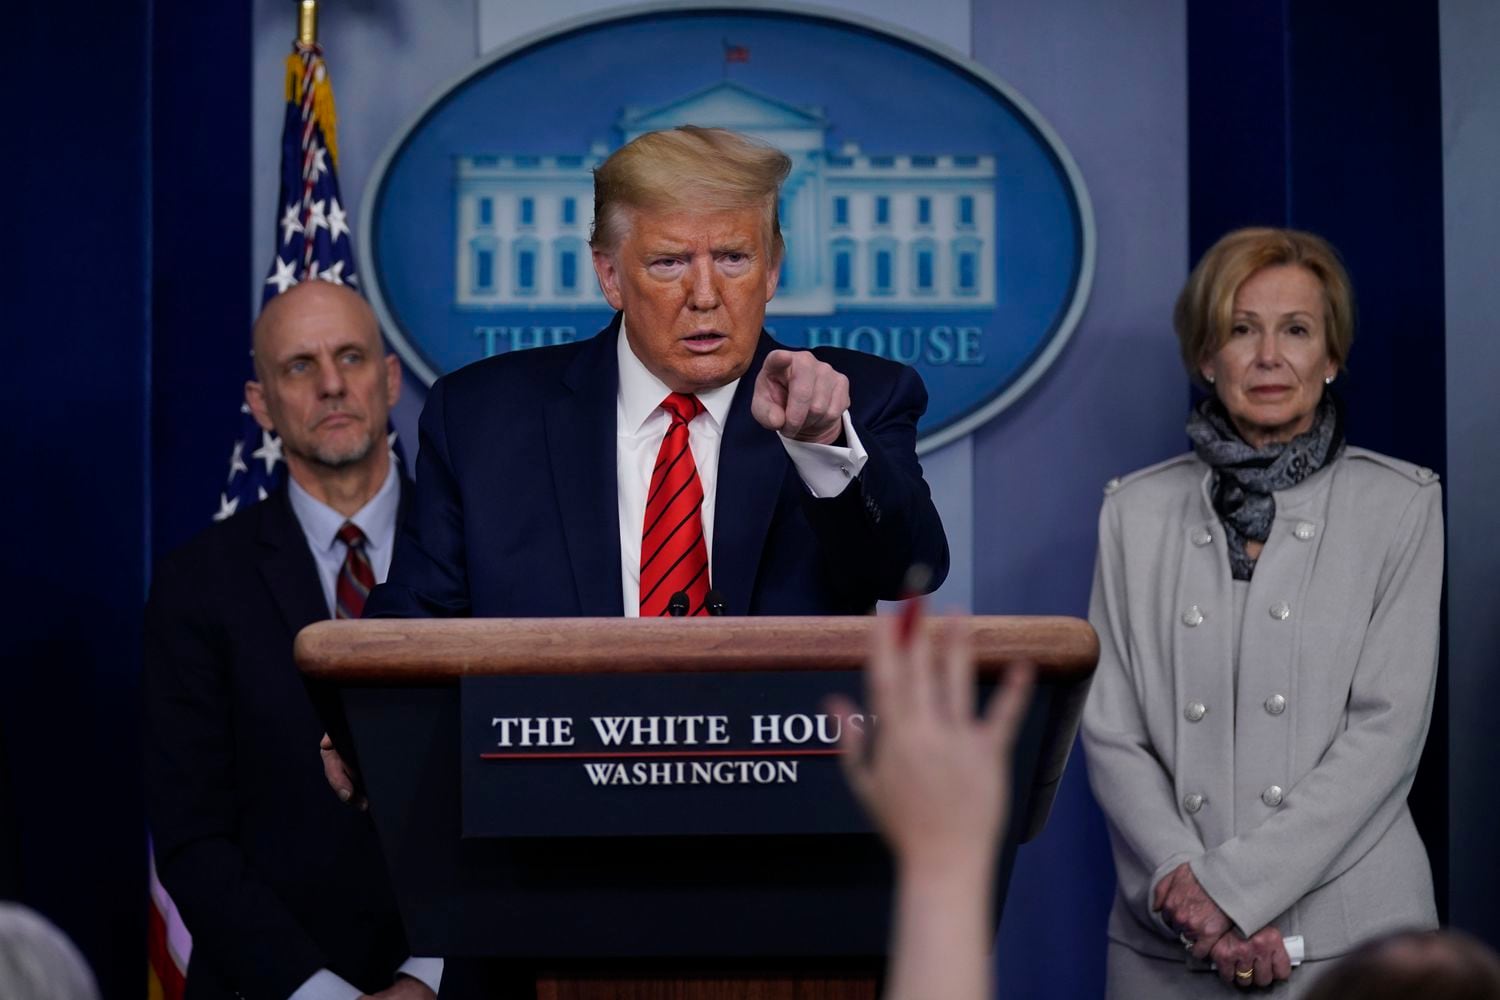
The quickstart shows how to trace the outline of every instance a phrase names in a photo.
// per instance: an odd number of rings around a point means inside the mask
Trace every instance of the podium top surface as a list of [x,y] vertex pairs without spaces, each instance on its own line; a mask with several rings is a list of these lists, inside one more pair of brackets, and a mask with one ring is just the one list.
[[[341,683],[434,684],[469,676],[502,674],[629,673],[860,669],[869,653],[874,616],[666,618],[392,619],[317,622],[298,634],[294,654],[302,671],[313,678]],[[1077,618],[1045,616],[931,617],[927,626],[938,632],[957,627],[969,629],[980,674],[994,674],[1010,661],[1029,660],[1037,664],[1041,678],[1057,682],[1084,681],[1091,675],[1098,657],[1098,640],[1089,623]]]

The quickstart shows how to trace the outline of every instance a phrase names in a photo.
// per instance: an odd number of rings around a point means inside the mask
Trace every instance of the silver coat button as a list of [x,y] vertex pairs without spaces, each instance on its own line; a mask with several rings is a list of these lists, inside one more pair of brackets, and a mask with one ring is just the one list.
[[1291,608],[1285,601],[1278,601],[1270,607],[1269,612],[1272,617],[1280,621],[1286,621],[1291,615]]
[[1195,627],[1201,624],[1204,620],[1204,616],[1197,605],[1192,605],[1182,614],[1182,620],[1183,624],[1189,627]]
[[1267,712],[1274,716],[1282,714],[1285,710],[1287,703],[1286,697],[1278,693],[1271,696],[1264,701],[1264,707]]
[[1415,470],[1415,472],[1418,478],[1425,481],[1433,478],[1435,474],[1432,469],[1425,467],[1420,467]]
[[1207,708],[1202,702],[1192,702],[1187,705],[1184,710],[1185,718],[1189,721],[1195,723],[1203,719],[1206,714]]
[[1118,476],[1107,481],[1104,487],[1105,494],[1112,494],[1120,488],[1122,481]]
[[1294,536],[1299,540],[1304,541],[1309,541],[1315,537],[1316,533],[1316,526],[1310,522],[1303,521],[1297,524],[1293,531]]
[[1264,804],[1269,807],[1275,807],[1280,805],[1283,800],[1283,789],[1278,785],[1273,784],[1266,788],[1262,793],[1261,798]]
[[1191,814],[1195,814],[1199,812],[1205,803],[1205,797],[1198,793],[1189,793],[1183,797],[1183,806],[1186,811]]
[[1192,544],[1199,547],[1205,546],[1211,543],[1213,539],[1213,535],[1208,530],[1200,528],[1193,532],[1191,539]]

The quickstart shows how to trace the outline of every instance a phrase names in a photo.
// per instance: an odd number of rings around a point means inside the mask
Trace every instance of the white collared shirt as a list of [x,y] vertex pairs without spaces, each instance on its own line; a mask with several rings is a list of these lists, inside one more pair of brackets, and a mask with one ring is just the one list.
[[[621,552],[622,587],[625,617],[639,616],[639,565],[646,501],[657,455],[671,420],[660,404],[672,391],[637,358],[628,341],[622,318],[617,347],[619,382],[617,401],[617,489]],[[740,379],[697,395],[705,410],[689,423],[689,442],[704,494],[701,511],[705,544],[710,555],[709,576],[713,582],[712,562],[717,474],[723,429]],[[804,483],[815,497],[836,497],[861,472],[868,457],[845,410],[843,421],[846,447],[799,442],[779,437]]]

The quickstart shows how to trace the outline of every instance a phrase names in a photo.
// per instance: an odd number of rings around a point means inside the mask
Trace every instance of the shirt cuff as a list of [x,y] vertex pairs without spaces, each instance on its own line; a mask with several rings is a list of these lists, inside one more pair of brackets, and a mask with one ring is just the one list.
[[839,496],[862,471],[869,457],[854,429],[849,413],[846,409],[841,417],[846,446],[827,445],[794,440],[778,435],[804,484],[815,498],[828,498]]
[[444,966],[443,958],[410,957],[398,968],[398,974],[403,974],[424,983],[435,995],[439,992]]
[[287,1000],[356,1000],[365,994],[361,991],[328,969],[320,969],[313,973]]

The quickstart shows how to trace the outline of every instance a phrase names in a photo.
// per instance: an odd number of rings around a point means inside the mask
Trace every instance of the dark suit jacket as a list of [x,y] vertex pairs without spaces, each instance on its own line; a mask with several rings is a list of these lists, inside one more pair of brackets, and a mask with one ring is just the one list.
[[[414,503],[397,541],[389,580],[370,597],[365,616],[618,616],[623,613],[616,471],[619,316],[600,334],[583,342],[500,355],[449,374],[435,382],[422,412]],[[946,538],[915,455],[916,424],[927,403],[925,389],[913,369],[869,355],[830,347],[814,352],[850,379],[853,424],[870,457],[859,479],[836,498],[814,499],[803,484],[777,435],[757,425],[750,413],[754,381],[768,352],[780,346],[764,333],[732,402],[721,443],[713,533],[712,584],[725,596],[728,614],[860,613],[878,600],[900,598],[907,569],[915,562],[932,567],[931,587],[939,585],[949,566]]]
[[293,639],[301,627],[329,616],[314,561],[284,489],[208,530],[158,565],[147,607],[145,665],[147,803],[159,874],[195,939],[186,985],[188,998],[242,996],[284,999],[317,969],[326,967],[367,992],[384,989],[409,953],[369,816],[340,804],[327,786],[315,748],[323,729],[292,658]]

